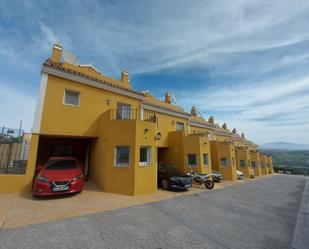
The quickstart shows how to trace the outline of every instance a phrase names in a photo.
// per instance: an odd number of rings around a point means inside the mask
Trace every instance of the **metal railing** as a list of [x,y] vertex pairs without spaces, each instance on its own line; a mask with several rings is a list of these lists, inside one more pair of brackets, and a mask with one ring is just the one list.
[[29,146],[30,146],[30,136],[21,130],[14,129],[2,128],[0,131],[0,174],[25,174],[27,162]]
[[150,112],[142,109],[112,109],[111,112],[111,119],[114,120],[140,120],[152,122],[156,122],[157,118],[155,113],[154,112]]

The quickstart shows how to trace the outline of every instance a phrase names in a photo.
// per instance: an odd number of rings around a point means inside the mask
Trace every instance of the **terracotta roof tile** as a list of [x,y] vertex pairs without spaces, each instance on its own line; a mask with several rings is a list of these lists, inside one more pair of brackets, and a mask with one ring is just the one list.
[[140,95],[143,95],[143,93],[131,89],[121,85],[115,84],[107,80],[100,79],[98,78],[84,73],[74,70],[68,68],[63,66],[63,63],[56,63],[49,59],[48,59],[42,64],[45,66],[53,67],[53,68],[66,72],[77,75],[78,76],[92,80],[106,85],[112,86],[119,89],[125,90],[132,93]]

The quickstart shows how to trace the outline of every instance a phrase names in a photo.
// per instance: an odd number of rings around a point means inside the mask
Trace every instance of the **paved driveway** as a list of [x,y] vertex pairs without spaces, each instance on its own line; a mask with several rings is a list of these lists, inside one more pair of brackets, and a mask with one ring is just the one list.
[[3,230],[0,235],[0,248],[21,248],[25,249],[46,248],[153,248],[250,248],[280,249],[290,248],[297,216],[305,181],[305,177],[286,175],[278,175],[258,180],[254,180],[249,183],[236,185],[219,190],[180,197],[168,200],[85,216],[34,225],[22,228]]

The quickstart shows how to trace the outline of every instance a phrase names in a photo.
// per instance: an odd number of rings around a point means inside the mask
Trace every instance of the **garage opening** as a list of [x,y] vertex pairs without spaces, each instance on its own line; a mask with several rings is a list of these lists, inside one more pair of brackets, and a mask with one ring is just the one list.
[[157,148],[157,155],[158,159],[157,157],[158,160],[156,161],[160,162],[164,162],[169,163],[168,160],[168,147],[161,147]]
[[68,156],[69,157],[75,157],[78,161],[84,172],[86,179],[89,175],[90,161],[90,156],[91,146],[95,138],[66,137],[42,136],[40,136],[39,141],[37,157],[37,167],[42,166],[47,162],[48,158],[53,156],[64,157]]

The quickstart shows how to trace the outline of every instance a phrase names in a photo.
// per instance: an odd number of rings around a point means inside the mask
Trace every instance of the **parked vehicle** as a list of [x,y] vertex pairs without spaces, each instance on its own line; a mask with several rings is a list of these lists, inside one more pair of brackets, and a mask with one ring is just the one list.
[[255,174],[253,169],[250,169],[250,178],[255,178]]
[[82,191],[84,183],[84,177],[83,172],[79,165],[77,160],[73,157],[50,157],[44,166],[39,167],[38,174],[34,181],[33,196],[49,196],[67,194],[78,193]]
[[242,172],[238,170],[237,171],[237,179],[243,179],[244,175],[243,172]]
[[208,189],[212,189],[214,186],[214,182],[212,180],[212,174],[199,174],[192,170],[191,173],[188,173],[192,178],[193,183],[201,185],[203,185]]
[[192,186],[192,181],[191,177],[183,173],[171,165],[167,163],[161,162],[159,162],[158,167],[158,185],[165,189],[165,190],[170,189],[186,190]]
[[212,171],[212,178],[213,182],[218,183],[222,180],[223,180],[223,177],[221,173],[217,171]]

